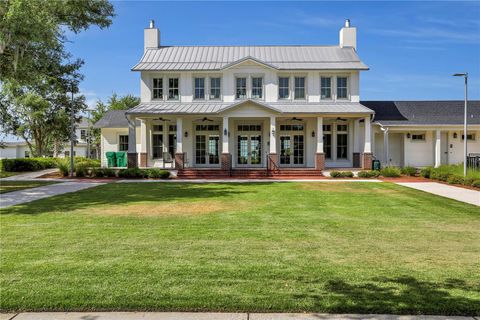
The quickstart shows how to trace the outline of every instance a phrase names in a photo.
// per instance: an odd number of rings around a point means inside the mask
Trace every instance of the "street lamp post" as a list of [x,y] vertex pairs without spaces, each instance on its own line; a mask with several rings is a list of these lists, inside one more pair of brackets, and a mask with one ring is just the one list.
[[467,122],[467,104],[468,98],[467,94],[468,90],[468,72],[464,72],[466,73],[456,73],[452,76],[463,77],[464,77],[464,84],[465,88],[464,89],[465,93],[464,102],[464,176],[468,175],[467,174]]
[[71,96],[71,100],[70,121],[70,126],[71,124],[70,133],[70,177],[73,178],[74,172],[74,150],[75,130],[74,107],[74,88],[72,84]]

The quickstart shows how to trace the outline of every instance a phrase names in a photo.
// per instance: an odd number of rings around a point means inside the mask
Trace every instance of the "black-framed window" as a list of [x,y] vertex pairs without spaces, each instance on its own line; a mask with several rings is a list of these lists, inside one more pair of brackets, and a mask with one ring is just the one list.
[[245,77],[237,77],[236,80],[236,99],[246,99],[247,97],[247,78]]
[[321,99],[331,99],[331,78],[329,77],[321,77]]
[[214,78],[210,78],[210,98],[211,100],[220,99],[221,97],[221,79],[220,77],[216,77]]
[[290,95],[289,88],[289,77],[279,77],[279,82],[278,80],[279,86],[279,99],[288,99]]
[[177,78],[169,78],[168,86],[169,84],[168,91],[168,99],[171,100],[178,100],[179,98],[179,79]]
[[294,99],[305,99],[305,77],[295,77],[294,82]]
[[252,99],[262,99],[263,97],[263,78],[261,77],[253,77],[251,78],[252,84]]
[[195,78],[194,81],[194,99],[205,99],[205,78]]
[[80,132],[80,136],[81,140],[86,140],[86,131],[85,129],[81,129]]
[[347,99],[348,97],[348,81],[347,77],[337,77],[337,99]]
[[128,135],[120,135],[119,138],[119,151],[128,151]]
[[153,81],[153,99],[163,99],[163,79],[161,78],[154,78]]
[[412,140],[415,141],[425,141],[425,134],[412,134],[411,137]]

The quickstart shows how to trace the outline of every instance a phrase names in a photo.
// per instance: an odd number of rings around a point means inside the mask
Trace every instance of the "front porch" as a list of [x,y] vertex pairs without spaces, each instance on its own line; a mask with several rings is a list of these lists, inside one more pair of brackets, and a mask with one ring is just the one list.
[[173,168],[185,172],[194,170],[231,172],[263,171],[268,175],[283,172],[293,173],[298,172],[315,174],[326,168],[343,167],[370,168],[372,159],[371,146],[370,115],[299,115],[230,116],[194,115],[185,116],[165,115],[129,116],[128,149],[128,167],[158,167]]

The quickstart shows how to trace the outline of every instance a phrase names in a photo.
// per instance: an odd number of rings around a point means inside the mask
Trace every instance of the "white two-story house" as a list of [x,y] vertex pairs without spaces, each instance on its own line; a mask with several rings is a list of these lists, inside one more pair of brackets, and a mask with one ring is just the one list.
[[[430,104],[383,102],[360,102],[360,73],[369,69],[359,58],[356,48],[357,31],[348,20],[340,31],[338,45],[324,46],[161,46],[160,33],[151,20],[150,27],[144,30],[144,54],[132,70],[141,73],[140,90],[142,103],[127,111],[111,111],[94,126],[102,129],[102,164],[106,165],[105,153],[109,151],[127,151],[129,166],[160,167],[172,160],[176,169],[257,170],[264,168],[282,171],[303,170],[304,174],[315,174],[326,168],[370,168],[374,155],[386,165],[439,165],[450,147],[449,142],[459,135],[461,128],[460,116],[451,119],[448,102],[436,110],[438,103]],[[472,131],[474,149],[480,149],[480,142]],[[476,130],[480,129],[480,120],[472,115]],[[444,130],[438,127],[436,116],[440,117]],[[475,113],[480,113],[480,105],[475,101]],[[390,135],[383,134],[387,126],[391,126]],[[420,112],[426,123],[418,122]],[[451,159],[463,158],[452,154]],[[374,116],[380,113],[379,122]]]

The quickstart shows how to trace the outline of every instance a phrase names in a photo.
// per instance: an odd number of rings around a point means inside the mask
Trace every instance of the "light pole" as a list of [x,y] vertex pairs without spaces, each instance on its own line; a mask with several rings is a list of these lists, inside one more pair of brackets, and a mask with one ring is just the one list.
[[74,150],[75,130],[74,107],[74,86],[72,83],[71,92],[71,100],[70,121],[70,126],[71,124],[70,133],[70,177],[73,178],[74,172]]
[[467,122],[467,104],[468,98],[467,94],[468,90],[468,72],[464,72],[466,73],[457,73],[453,74],[453,76],[462,77],[464,77],[464,81],[465,89],[464,87],[465,92],[464,109],[464,176],[468,175],[467,174]]
[[380,126],[381,131],[383,131],[384,135],[384,150],[385,166],[388,167],[389,165],[389,143],[388,139],[389,139],[388,133],[389,129],[388,127],[386,128],[382,126]]

